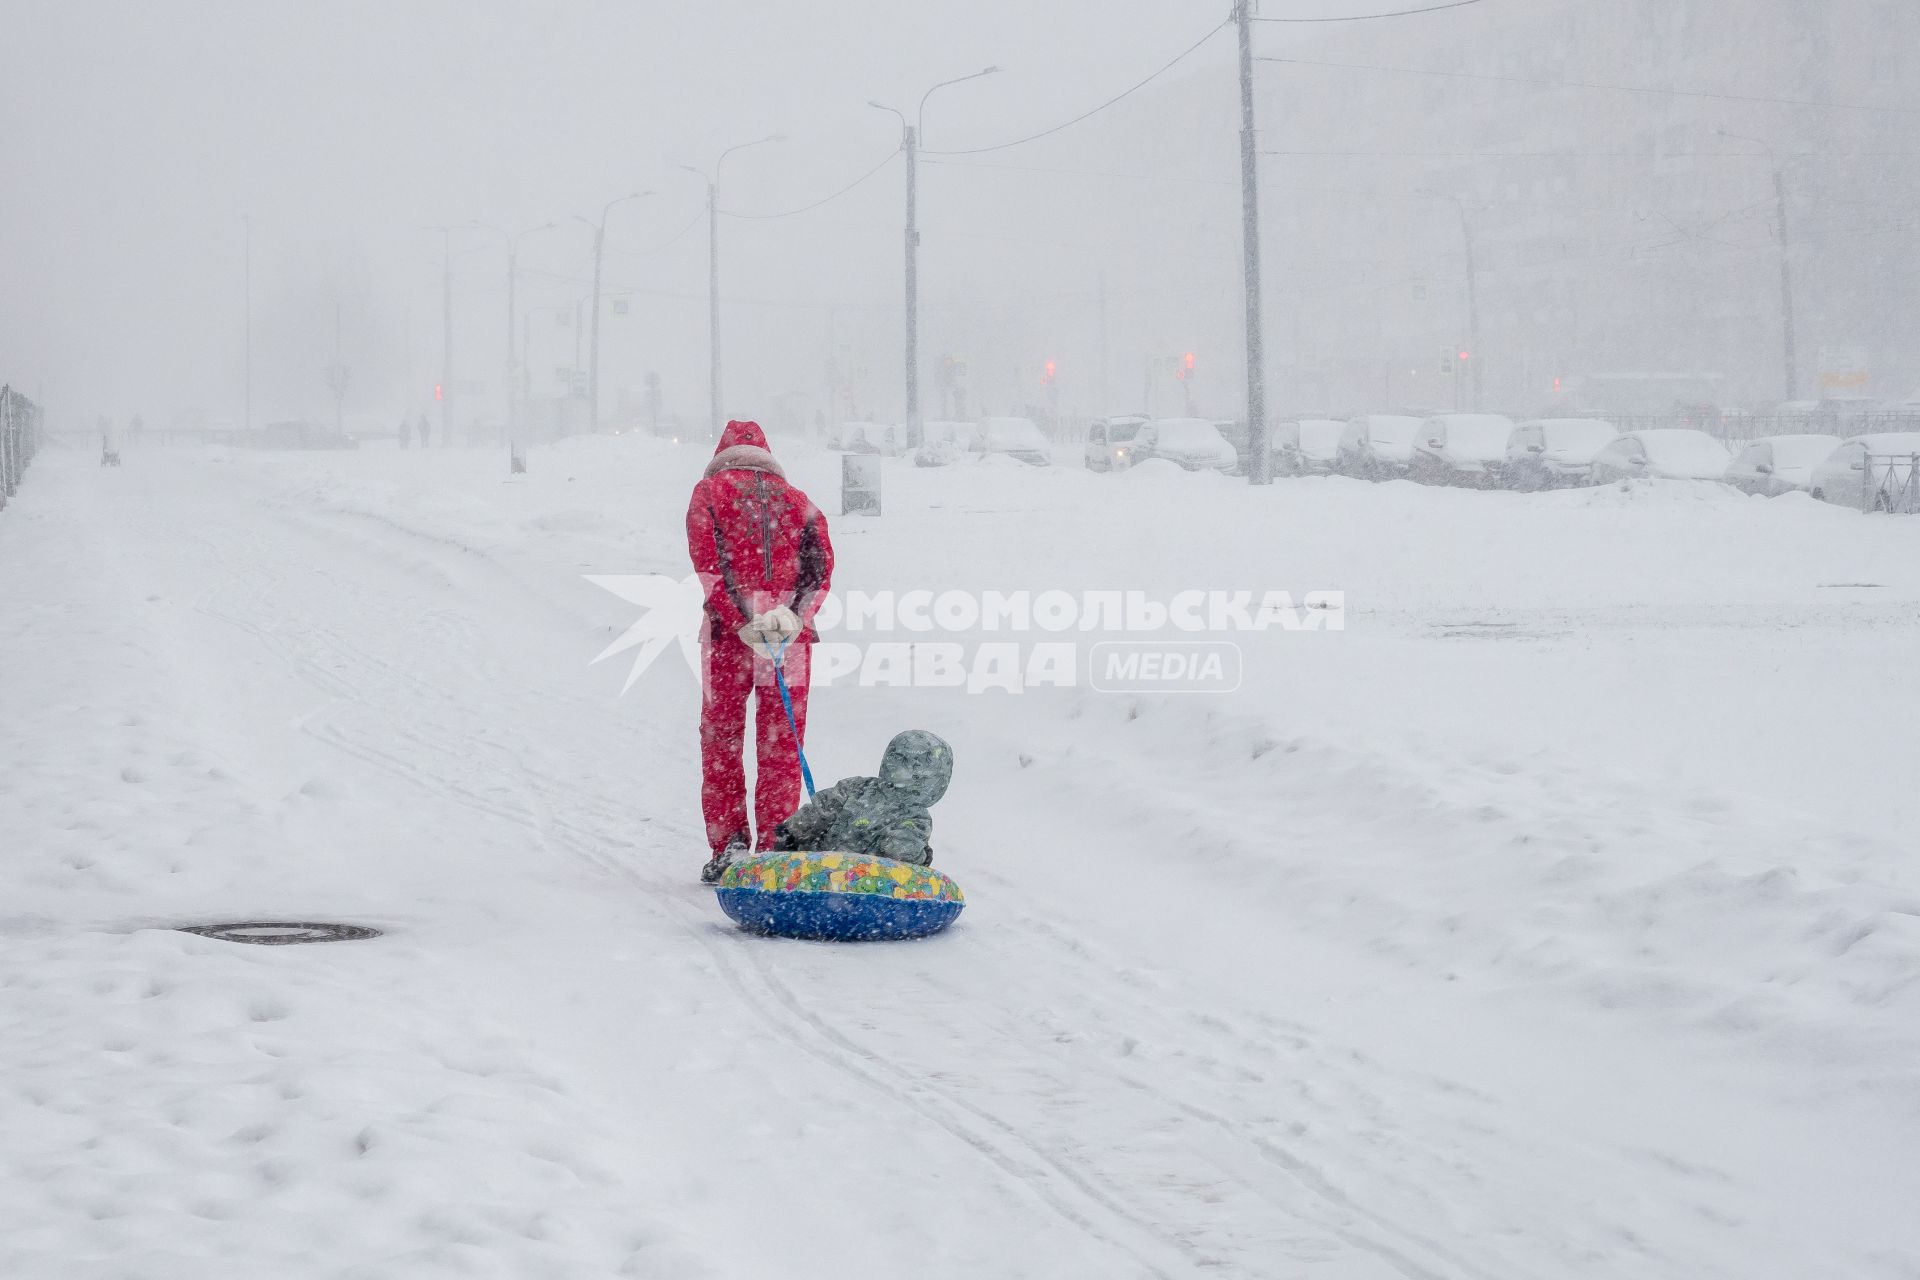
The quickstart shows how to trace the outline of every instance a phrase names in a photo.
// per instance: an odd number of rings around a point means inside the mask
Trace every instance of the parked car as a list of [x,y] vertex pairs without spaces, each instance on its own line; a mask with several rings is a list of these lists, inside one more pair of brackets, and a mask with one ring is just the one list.
[[1514,429],[1506,448],[1506,480],[1511,487],[1527,491],[1586,484],[1596,455],[1620,436],[1617,427],[1603,420],[1590,418],[1554,418],[1524,422]]
[[1134,463],[1138,432],[1150,421],[1146,417],[1129,415],[1096,420],[1091,424],[1084,456],[1087,470],[1108,473],[1126,468]]
[[[1813,470],[1808,489],[1814,498],[1855,509],[1867,509],[1869,482],[1877,490],[1886,477],[1886,462],[1870,463],[1870,459],[1894,458],[1901,460],[1894,464],[1896,488],[1911,487],[1912,478],[1907,459],[1920,454],[1920,432],[1896,432],[1858,436],[1842,441],[1831,455]],[[1876,494],[1872,509],[1888,510],[1886,500]],[[1905,502],[1896,502],[1896,506],[1904,510]]]
[[880,453],[897,457],[903,450],[904,432],[896,425],[872,422],[847,422],[839,425],[829,439],[828,448],[844,452],[867,453]]
[[1410,467],[1415,436],[1423,422],[1423,418],[1396,414],[1376,414],[1357,417],[1350,420],[1341,434],[1336,453],[1336,470],[1343,474],[1359,478],[1379,481],[1406,475]]
[[923,424],[921,434],[922,444],[914,451],[913,459],[917,467],[934,467],[952,465],[960,460],[966,451],[973,432],[971,424],[946,421],[930,421]]
[[1623,435],[1596,454],[1590,475],[1594,484],[1606,484],[1627,478],[1649,478],[1721,480],[1732,458],[1727,444],[1702,431],[1681,428],[1641,430]]
[[1810,489],[1813,471],[1841,446],[1841,440],[1831,435],[1802,434],[1769,437],[1750,443],[1737,454],[1722,477],[1726,482],[1749,494],[1771,497],[1798,490],[1803,491]]
[[1328,475],[1335,471],[1339,446],[1346,428],[1346,423],[1329,419],[1303,419],[1282,423],[1275,427],[1273,441],[1275,475]]
[[1483,414],[1444,414],[1428,419],[1415,434],[1409,476],[1424,484],[1497,487],[1504,473],[1507,443],[1514,430],[1514,423],[1504,416]]
[[1007,456],[1035,465],[1049,465],[1052,461],[1049,443],[1033,420],[1016,417],[989,417],[982,419],[975,429],[969,447],[975,453]]
[[1194,418],[1153,419],[1141,427],[1135,439],[1134,462],[1158,459],[1172,462],[1189,471],[1209,470],[1232,472],[1239,462],[1238,453],[1210,420]]

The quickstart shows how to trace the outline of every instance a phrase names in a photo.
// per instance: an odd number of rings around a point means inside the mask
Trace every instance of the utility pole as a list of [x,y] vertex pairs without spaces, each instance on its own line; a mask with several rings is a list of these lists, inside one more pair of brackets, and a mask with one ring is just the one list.
[[438,227],[443,237],[443,355],[440,385],[441,425],[441,448],[448,448],[452,433],[452,410],[454,395],[452,376],[453,328],[451,308],[451,268],[450,227]]
[[1785,399],[1790,402],[1799,398],[1796,322],[1789,231],[1787,190],[1784,170],[1775,162],[1773,174],[1776,194],[1782,305]]
[[721,168],[726,158],[735,152],[754,146],[787,140],[784,134],[776,134],[727,148],[717,158],[711,173],[686,165],[679,166],[706,181],[709,222],[709,268],[710,426],[712,438],[718,441],[726,418],[723,406],[721,324],[717,194]]
[[1753,143],[1765,149],[1772,173],[1775,192],[1783,338],[1784,381],[1785,399],[1790,402],[1799,399],[1797,342],[1788,204],[1785,170],[1771,143],[1764,140],[1722,130],[1717,131],[1719,137]]
[[243,430],[251,432],[252,394],[252,373],[251,350],[252,344],[251,315],[251,224],[250,215],[243,215],[244,239],[243,257],[244,293],[244,357]]
[[1472,407],[1476,412],[1484,407],[1484,390],[1483,353],[1480,336],[1480,320],[1477,297],[1477,272],[1475,240],[1469,215],[1463,202],[1456,199],[1464,241],[1469,327],[1469,362],[1472,378]]
[[1246,322],[1246,356],[1249,459],[1247,469],[1250,485],[1271,485],[1272,479],[1271,439],[1266,407],[1258,183],[1258,169],[1252,43],[1253,0],[1237,0],[1235,16],[1238,27],[1242,126],[1241,141],[1243,201],[1243,246]]
[[723,408],[718,234],[719,220],[717,205],[717,164],[716,177],[708,180],[709,250],[710,435],[717,444],[723,432],[724,413]]
[[917,173],[918,127],[906,126],[903,131],[902,149],[905,157],[906,181],[905,280],[905,434],[908,445],[917,448],[925,441],[919,401],[919,311],[918,252],[920,237],[917,221]]
[[597,432],[599,427],[599,412],[600,324],[603,253],[607,220],[612,209],[619,204],[651,195],[652,191],[640,191],[616,198],[607,203],[597,224],[577,215],[576,219],[594,229],[594,255],[589,365],[589,412],[590,430]]
[[920,240],[917,218],[917,170],[919,147],[924,134],[924,113],[927,102],[939,89],[999,73],[999,66],[990,66],[978,72],[938,83],[923,94],[914,122],[910,122],[903,112],[870,99],[870,106],[893,113],[900,118],[902,127],[902,149],[906,165],[905,292],[905,431],[908,444],[917,447],[924,439],[919,397],[919,313],[918,252]]
[[1099,359],[1098,369],[1100,402],[1096,407],[1099,414],[1104,415],[1112,411],[1109,382],[1109,356],[1108,297],[1107,274],[1102,268],[1098,273]]
[[504,382],[506,401],[506,429],[510,450],[514,448],[517,437],[517,409],[518,393],[522,380],[517,374],[519,366],[516,355],[516,333],[519,327],[517,307],[517,266],[519,241],[526,235],[554,228],[557,224],[551,222],[514,234],[496,226],[476,222],[468,225],[474,229],[491,231],[502,236],[507,249],[506,374]]

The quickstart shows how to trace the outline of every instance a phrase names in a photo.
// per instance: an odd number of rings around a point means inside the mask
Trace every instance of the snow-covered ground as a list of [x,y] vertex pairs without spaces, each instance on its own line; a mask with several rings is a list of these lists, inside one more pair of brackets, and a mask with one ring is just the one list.
[[[834,522],[846,589],[1345,591],[1346,630],[1244,636],[1248,681],[1234,696],[837,687],[816,692],[809,754],[826,777],[869,771],[892,731],[926,726],[955,742],[958,779],[936,814],[938,860],[970,893],[960,925],[929,943],[835,948],[738,936],[699,887],[693,677],[664,659],[622,699],[623,664],[590,665],[635,613],[584,574],[686,573],[681,505],[705,455],[632,438],[569,442],[511,480],[494,454],[390,449],[310,456],[148,449],[103,472],[79,449],[46,452],[0,529],[0,1276],[163,1278],[243,1270],[302,1277],[1313,1277],[1317,1280],[1791,1280],[1920,1277],[1920,877],[1912,858],[1920,712],[1920,522],[1677,484],[1521,496],[1309,479],[1258,492],[1220,476],[887,463],[887,515]],[[173,924],[247,917],[356,920],[388,931],[376,942],[250,949],[170,931]],[[776,442],[796,478],[833,512],[838,459]]]

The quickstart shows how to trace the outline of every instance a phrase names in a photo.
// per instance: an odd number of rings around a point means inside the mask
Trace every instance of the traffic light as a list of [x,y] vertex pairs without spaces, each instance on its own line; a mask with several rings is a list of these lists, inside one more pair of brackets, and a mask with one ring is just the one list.
[[1458,359],[1461,363],[1465,363],[1471,361],[1471,354],[1469,350],[1461,349],[1458,353]]
[[434,386],[434,398],[436,402],[444,401],[444,389],[442,384],[436,383]]
[[1043,378],[1043,383],[1049,385],[1055,382],[1057,367],[1055,360],[1049,359],[1044,363]]
[[1191,379],[1194,375],[1196,362],[1196,357],[1194,352],[1189,351],[1184,354],[1177,372],[1177,377],[1183,381]]

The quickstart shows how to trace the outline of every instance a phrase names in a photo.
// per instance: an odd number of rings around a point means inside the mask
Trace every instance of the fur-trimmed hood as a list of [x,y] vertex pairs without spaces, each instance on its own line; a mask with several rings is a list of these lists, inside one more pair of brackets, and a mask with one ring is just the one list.
[[752,470],[766,472],[784,479],[784,470],[778,461],[764,448],[744,444],[722,448],[711,460],[705,470],[705,477],[709,478],[728,470]]

